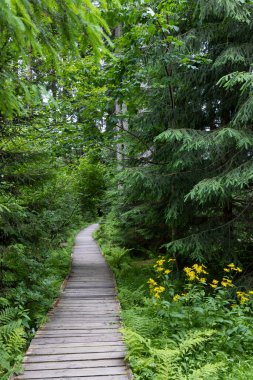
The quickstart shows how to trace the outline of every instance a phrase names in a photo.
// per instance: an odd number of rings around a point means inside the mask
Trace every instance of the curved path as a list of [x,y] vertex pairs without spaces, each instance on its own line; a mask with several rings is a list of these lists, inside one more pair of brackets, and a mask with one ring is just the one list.
[[98,225],[91,225],[77,235],[76,242],[74,249],[72,270],[66,286],[60,297],[56,307],[51,311],[49,320],[45,326],[38,331],[27,352],[24,363],[24,373],[15,379],[43,379],[125,380],[132,378],[124,360],[125,352],[125,347],[122,341],[122,337],[119,331],[120,323],[118,312],[119,306],[116,297],[113,277],[96,243],[92,238],[92,234]]

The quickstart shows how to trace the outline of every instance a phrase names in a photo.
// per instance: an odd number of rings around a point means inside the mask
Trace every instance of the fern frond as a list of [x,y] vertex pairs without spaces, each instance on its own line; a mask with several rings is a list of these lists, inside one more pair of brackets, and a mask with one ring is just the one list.
[[22,350],[24,347],[26,343],[25,334],[24,329],[21,327],[17,327],[11,332],[5,345],[6,347],[6,351],[10,354],[22,352]]
[[152,349],[152,353],[156,363],[156,366],[157,374],[155,378],[157,380],[163,380],[172,379],[170,380],[176,379],[176,375],[178,364],[179,359],[180,361],[180,350],[178,349]]
[[150,354],[151,348],[151,341],[148,339],[143,338],[141,335],[135,332],[130,329],[125,328],[120,330],[122,331],[124,337],[124,341],[125,341],[128,348],[128,352],[127,357],[129,358],[133,356],[147,355]]
[[210,380],[208,379],[217,380],[221,378],[219,376],[222,370],[223,372],[225,368],[225,363],[223,362],[218,362],[216,363],[208,363],[200,368],[195,370],[188,376],[188,380]]
[[0,325],[3,325],[7,324],[11,322],[17,318],[17,310],[15,308],[11,307],[6,307],[4,310],[0,311]]
[[200,330],[192,331],[186,335],[187,336],[183,338],[179,344],[179,350],[181,355],[185,354],[186,352],[195,350],[196,348],[209,340],[216,332],[215,330]]

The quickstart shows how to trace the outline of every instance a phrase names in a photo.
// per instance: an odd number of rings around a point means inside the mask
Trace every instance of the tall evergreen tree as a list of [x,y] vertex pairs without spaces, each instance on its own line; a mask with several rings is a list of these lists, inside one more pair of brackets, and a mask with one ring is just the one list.
[[128,131],[123,131],[125,150],[124,155],[125,169],[118,176],[117,180],[120,184],[115,191],[111,217],[117,226],[115,235],[120,236],[124,245],[158,249],[164,247],[174,254],[203,261],[214,261],[215,265],[235,256],[251,266],[252,259],[246,258],[251,249],[250,236],[251,225],[252,149],[251,110],[252,16],[253,9],[251,2],[224,1],[217,2],[192,1],[148,2],[130,2],[125,6],[123,35],[118,41],[121,52],[118,56],[117,64],[108,69],[109,78],[116,77],[119,85],[111,91],[128,105],[128,113],[125,117],[129,124]]

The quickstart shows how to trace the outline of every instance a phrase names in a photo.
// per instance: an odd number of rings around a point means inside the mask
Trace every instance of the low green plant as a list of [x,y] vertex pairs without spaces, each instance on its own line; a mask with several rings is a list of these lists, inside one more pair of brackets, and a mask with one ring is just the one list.
[[[127,271],[123,271],[112,265],[116,277],[120,301],[122,308],[123,332],[128,349],[127,357],[134,374],[135,380],[225,380],[250,379],[253,371],[249,365],[252,358],[253,348],[252,305],[252,291],[236,287],[236,281],[241,271],[235,264],[231,263],[224,268],[224,272],[219,274],[217,279],[212,276],[204,265],[194,264],[181,272],[177,268],[174,258],[160,257],[156,260],[144,260],[134,256],[133,252],[127,256],[128,265],[132,268]],[[107,258],[111,255],[109,242],[102,239],[100,234],[100,243]]]

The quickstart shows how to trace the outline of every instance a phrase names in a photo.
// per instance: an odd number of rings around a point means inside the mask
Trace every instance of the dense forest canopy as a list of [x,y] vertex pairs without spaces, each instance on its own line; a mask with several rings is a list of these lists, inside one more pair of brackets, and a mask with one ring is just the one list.
[[[253,2],[249,0],[172,0],[166,1],[130,0],[126,1],[54,0],[3,0],[0,5],[0,145],[0,377],[4,379],[16,371],[27,342],[43,321],[70,266],[68,239],[85,224],[101,217],[100,240],[109,244],[118,270],[129,254],[146,260],[168,255],[176,261],[177,281],[183,268],[203,264],[217,277],[222,278],[223,269],[231,262],[244,270],[235,272],[235,281],[242,292],[252,289],[253,253],[252,221],[253,147]],[[248,315],[244,322],[240,319],[240,325],[248,339],[247,344],[235,341],[246,353],[245,363],[249,360],[253,334],[248,329]],[[135,377],[142,380],[154,378],[152,373]]]

